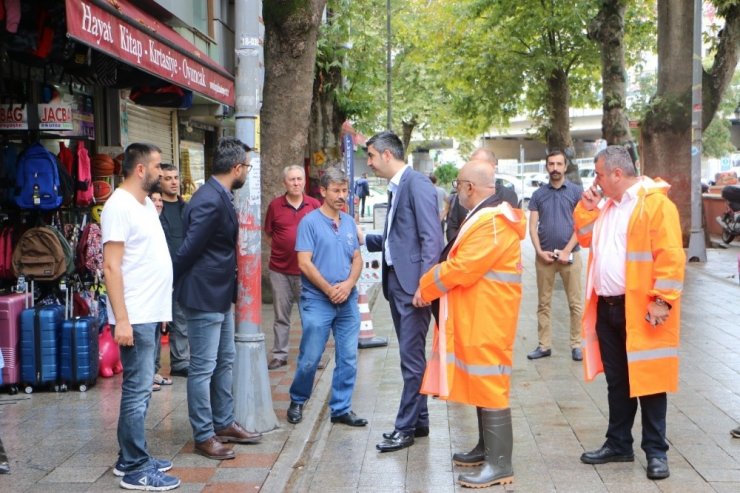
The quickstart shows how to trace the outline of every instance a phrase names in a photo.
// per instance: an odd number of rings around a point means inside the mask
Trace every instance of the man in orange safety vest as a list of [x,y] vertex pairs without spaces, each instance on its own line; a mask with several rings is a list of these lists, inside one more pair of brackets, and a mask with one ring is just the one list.
[[627,150],[621,146],[610,146],[596,155],[594,185],[584,192],[574,212],[575,229],[581,246],[590,247],[583,324],[583,361],[586,381],[604,371],[608,387],[609,422],[605,442],[601,448],[583,453],[580,461],[589,464],[634,461],[632,428],[639,402],[642,418],[642,446],[647,458],[647,478],[652,479],[668,478],[666,428],[667,392],[676,392],[678,384],[680,315],[680,298],[684,280],[685,257],[677,208],[667,196],[669,185],[661,180],[637,176],[633,162]]

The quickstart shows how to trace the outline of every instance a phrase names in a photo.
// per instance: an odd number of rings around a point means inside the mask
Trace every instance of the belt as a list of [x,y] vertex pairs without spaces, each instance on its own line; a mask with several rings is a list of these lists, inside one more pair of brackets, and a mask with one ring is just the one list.
[[625,301],[625,295],[619,295],[615,296],[599,296],[599,300],[602,300],[609,305],[615,306],[616,305],[624,305]]

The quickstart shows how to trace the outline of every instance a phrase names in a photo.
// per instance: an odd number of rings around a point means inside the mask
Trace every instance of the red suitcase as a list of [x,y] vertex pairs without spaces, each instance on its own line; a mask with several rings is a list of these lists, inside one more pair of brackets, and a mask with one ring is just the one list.
[[26,307],[31,305],[31,293],[17,293],[19,294],[0,295],[0,347],[4,360],[5,366],[2,370],[2,384],[8,386],[10,394],[17,393],[20,380],[19,343],[20,335],[20,314]]

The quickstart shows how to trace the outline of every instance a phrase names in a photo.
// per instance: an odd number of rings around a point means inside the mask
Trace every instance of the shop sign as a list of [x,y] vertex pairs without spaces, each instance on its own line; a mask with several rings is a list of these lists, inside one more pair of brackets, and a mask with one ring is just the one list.
[[0,130],[27,130],[28,128],[27,105],[23,104],[11,104],[9,105],[0,105]]
[[54,103],[50,104],[38,104],[39,130],[73,130],[72,111],[72,106],[68,104]]
[[[168,26],[123,0],[116,0],[116,8],[122,17],[117,16],[87,0],[66,0],[66,8],[68,35],[75,39],[135,67],[161,78],[230,106],[235,105],[234,83],[233,79],[216,71],[200,60],[210,60],[197,48]],[[155,34],[167,41],[165,44],[151,35]],[[136,21],[130,24],[123,17]],[[172,48],[179,47],[182,51]]]

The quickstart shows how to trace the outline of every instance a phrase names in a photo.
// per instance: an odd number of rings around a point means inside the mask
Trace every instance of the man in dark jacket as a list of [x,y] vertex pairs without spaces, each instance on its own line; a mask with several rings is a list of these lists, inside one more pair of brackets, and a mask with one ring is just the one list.
[[[468,212],[459,202],[457,195],[454,191],[449,200],[446,235],[448,242],[456,238],[458,231]],[[505,186],[500,180],[496,180],[496,193],[490,198],[493,202],[493,205],[497,205],[503,201],[507,202],[513,207],[518,207],[518,198],[516,192],[512,189]],[[498,161],[494,153],[488,149],[482,148],[477,148],[471,156],[469,160],[480,160],[488,162],[496,169]]]
[[183,220],[185,236],[174,260],[175,294],[186,315],[191,352],[187,390],[188,409],[195,442],[195,452],[215,460],[234,459],[235,452],[221,444],[226,442],[243,443],[254,443],[260,440],[262,434],[249,432],[235,421],[232,388],[232,370],[235,357],[234,333],[235,329],[233,304],[236,297],[236,247],[238,231],[237,215],[232,202],[232,191],[244,186],[250,167],[248,153],[251,149],[237,138],[223,138],[218,143],[212,166],[213,176],[197,190],[185,208]]
[[[173,164],[162,164],[162,171],[163,175],[160,185],[163,202],[163,210],[159,217],[165,234],[170,255],[174,259],[177,251],[182,243],[184,232],[182,214],[186,204],[180,195],[179,171]],[[188,341],[186,319],[179,302],[173,297],[172,303],[173,321],[168,322],[171,376],[187,376],[189,363],[189,345]]]

